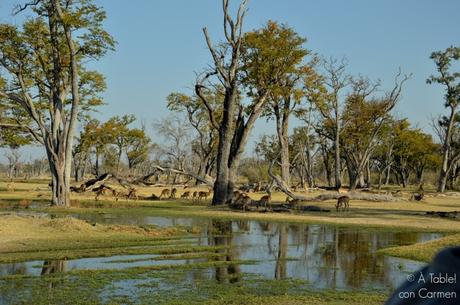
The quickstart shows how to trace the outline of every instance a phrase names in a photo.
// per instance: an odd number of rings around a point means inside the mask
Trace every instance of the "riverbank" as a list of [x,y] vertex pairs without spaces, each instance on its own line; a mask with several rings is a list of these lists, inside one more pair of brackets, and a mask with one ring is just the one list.
[[460,246],[460,234],[454,234],[434,240],[405,246],[394,247],[383,249],[378,250],[378,253],[398,257],[410,259],[419,261],[428,262],[435,256],[437,252],[444,248],[449,247]]
[[175,227],[163,228],[157,228],[150,226],[109,225],[93,224],[70,217],[56,218],[52,219],[41,215],[6,213],[0,215],[0,263],[5,263],[25,261],[37,259],[72,259],[86,257],[110,256],[120,254],[138,254],[151,253],[149,246],[162,246],[155,249],[156,253],[166,254],[176,251],[192,252],[188,245],[178,247],[173,244],[192,235],[189,229]]

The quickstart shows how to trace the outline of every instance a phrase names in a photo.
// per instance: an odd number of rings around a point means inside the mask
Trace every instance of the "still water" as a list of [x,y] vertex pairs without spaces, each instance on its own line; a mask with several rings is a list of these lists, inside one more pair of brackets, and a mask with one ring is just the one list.
[[[137,216],[104,215],[73,215],[92,222],[118,224],[155,225],[164,227],[180,225],[187,226],[198,226],[202,228],[200,235],[186,240],[193,245],[204,246],[208,245],[227,246],[219,251],[222,255],[211,260],[224,260],[231,263],[222,266],[188,271],[196,277],[198,271],[200,278],[222,281],[256,275],[268,279],[305,279],[313,289],[370,289],[385,290],[394,288],[404,281],[407,275],[423,267],[423,263],[376,254],[377,250],[385,247],[410,244],[438,238],[441,234],[425,233],[380,231],[363,230],[358,228],[345,228],[325,225],[272,223],[259,221],[246,221],[214,220],[199,218],[180,218]],[[182,257],[163,259],[156,259],[157,255],[126,255],[102,258],[90,258],[62,261],[34,261],[12,264],[0,264],[0,276],[17,274],[40,275],[84,269],[118,269],[156,265],[186,264],[209,261],[206,257],[186,259]],[[249,264],[238,264],[245,260],[255,261]]]

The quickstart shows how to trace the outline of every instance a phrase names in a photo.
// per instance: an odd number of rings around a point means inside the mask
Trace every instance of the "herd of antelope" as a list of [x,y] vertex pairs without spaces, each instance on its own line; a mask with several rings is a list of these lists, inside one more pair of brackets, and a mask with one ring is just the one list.
[[[208,191],[185,191],[180,195],[180,199],[184,199],[196,201],[207,200],[210,196],[212,192],[212,190],[208,189]],[[176,199],[177,197],[177,189],[175,188],[170,189],[163,189],[160,194],[159,199]]]

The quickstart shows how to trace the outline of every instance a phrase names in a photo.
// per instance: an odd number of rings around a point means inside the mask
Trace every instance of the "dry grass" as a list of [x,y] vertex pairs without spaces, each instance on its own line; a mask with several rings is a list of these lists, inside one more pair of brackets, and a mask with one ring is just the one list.
[[[326,209],[331,209],[331,213],[317,213],[313,212],[299,214],[245,213],[230,211],[226,209],[205,207],[209,200],[200,203],[189,200],[175,200],[149,201],[144,200],[134,201],[121,200],[116,203],[111,196],[106,196],[96,205],[94,199],[94,194],[90,192],[82,194],[72,194],[72,206],[76,208],[92,207],[109,209],[122,208],[146,208],[141,212],[151,214],[168,214],[174,216],[191,216],[241,218],[247,218],[265,220],[278,220],[298,222],[311,222],[331,224],[371,226],[376,227],[401,227],[418,230],[460,232],[460,221],[425,216],[426,211],[453,211],[460,210],[460,193],[451,193],[439,195],[428,193],[425,199],[420,202],[409,201],[410,191],[403,191],[401,199],[393,202],[371,202],[354,200],[350,202],[350,211],[338,213],[334,210],[335,200],[316,202],[310,202],[305,204],[316,205]],[[0,206],[14,206],[21,207],[17,202],[33,202],[49,200],[49,191],[47,185],[48,181],[44,179],[42,183],[35,181],[31,183],[19,182],[13,182],[14,192],[0,191]],[[138,193],[142,196],[147,197],[153,194],[159,196],[163,189],[173,187],[138,187]],[[178,197],[186,191],[192,192],[209,189],[206,187],[191,187],[186,189],[177,186],[178,192]],[[282,192],[275,192],[272,196],[274,202],[284,202],[286,197]],[[313,191],[302,195],[314,198],[324,191]],[[249,194],[250,197],[256,200],[266,194],[263,192]],[[0,189],[6,188],[7,181],[0,181]],[[123,189],[118,185],[111,185],[121,191]],[[151,207],[156,209],[146,210]]]
[[44,248],[49,245],[67,243],[89,241],[96,242],[99,240],[105,242],[109,240],[127,241],[132,240],[148,240],[153,237],[157,237],[172,236],[180,231],[174,228],[158,229],[133,226],[111,225],[112,226],[100,225],[93,225],[84,221],[70,217],[52,219],[42,216],[30,215],[0,214],[0,253],[20,251],[32,251],[35,249]]

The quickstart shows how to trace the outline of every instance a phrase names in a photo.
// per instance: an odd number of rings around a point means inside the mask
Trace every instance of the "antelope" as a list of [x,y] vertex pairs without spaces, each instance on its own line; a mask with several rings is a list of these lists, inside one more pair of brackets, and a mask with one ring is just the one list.
[[258,206],[262,206],[266,207],[270,204],[271,198],[271,194],[267,194],[269,195],[262,196],[258,203],[260,205]]
[[175,188],[174,187],[171,191],[170,198],[171,198],[175,199],[177,194],[177,189]]
[[159,198],[161,199],[162,198],[166,198],[170,196],[170,190],[168,189],[163,189],[161,193]]
[[246,211],[246,208],[252,204],[252,200],[248,195],[244,194],[243,193],[240,197],[240,202],[243,211]]
[[128,193],[127,198],[130,199],[138,200],[138,196],[137,191],[135,188],[130,188]]
[[205,199],[207,199],[211,192],[209,190],[208,192],[200,191],[198,194],[198,200],[200,200],[204,198]]
[[198,192],[196,191],[194,191],[192,197],[193,201],[194,200],[198,199]]
[[115,197],[115,200],[118,201],[120,195],[119,191],[118,193],[115,189],[112,189],[112,196]]
[[181,196],[181,198],[185,199],[189,199],[190,195],[190,193],[191,192],[188,191],[184,192]]
[[340,196],[338,199],[336,206],[336,211],[339,211],[339,209],[343,204],[343,210],[348,210],[349,208],[349,199],[351,199],[347,196]]
[[105,195],[105,193],[106,193],[104,188],[101,188],[97,190],[96,193],[95,197],[95,201],[99,201],[99,197],[103,195]]

